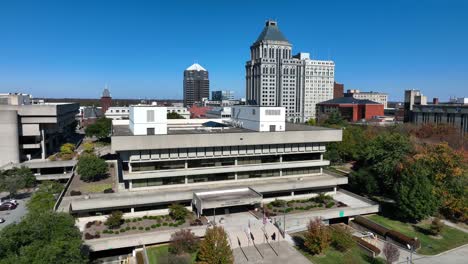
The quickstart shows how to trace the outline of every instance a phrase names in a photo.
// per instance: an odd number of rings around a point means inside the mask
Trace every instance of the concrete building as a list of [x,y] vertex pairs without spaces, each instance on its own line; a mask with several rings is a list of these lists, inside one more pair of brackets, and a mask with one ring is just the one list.
[[427,97],[422,94],[420,90],[416,90],[412,89],[413,90],[405,90],[404,101],[404,122],[410,122],[411,120],[411,110],[412,112],[414,106],[417,105],[427,105]]
[[234,100],[234,91],[226,90],[220,90],[218,91],[212,91],[212,93],[211,100],[216,101],[230,100]]
[[179,114],[181,116],[186,119],[190,119],[190,113],[186,107],[180,106],[167,106],[167,113],[171,113],[171,112]]
[[148,135],[167,134],[167,108],[165,107],[145,105],[130,106],[129,121],[129,128],[133,135]]
[[[241,199],[225,194],[231,190],[251,193],[253,199],[269,199],[299,195],[310,198],[320,192],[334,193],[338,185],[347,183],[348,178],[324,172],[323,167],[330,164],[323,157],[328,142],[341,141],[342,130],[301,125],[285,122],[285,107],[232,106],[232,119],[183,119],[165,120],[162,114],[166,112],[163,108],[134,106],[130,110],[130,119],[127,125],[124,120],[118,120],[114,123],[111,149],[119,158],[119,189],[116,193],[90,196],[85,199],[79,197],[67,198],[72,213],[82,216],[99,212],[108,212],[117,208],[126,212],[133,212],[164,209],[172,203],[177,202],[201,210],[194,197],[209,197],[215,192],[219,193],[219,199],[227,199],[224,207],[250,206]],[[137,126],[148,129],[153,124],[165,128],[166,133],[151,135],[153,133],[139,133]],[[153,129],[162,132],[164,129]],[[150,115],[148,111],[156,112]]]
[[[49,103],[31,104],[32,100],[30,95],[20,94],[0,94],[0,122],[1,126],[0,133],[0,167],[6,169],[16,166],[27,166],[33,169],[43,169],[43,172],[49,169],[53,170],[58,166],[62,172],[70,168],[70,164],[61,164],[50,162],[47,159],[49,155],[55,153],[63,143],[69,142],[69,140],[73,135],[76,128],[76,124],[75,117],[78,112],[79,105],[75,103]],[[34,172],[40,174],[40,170]]]
[[338,111],[344,119],[350,122],[355,122],[359,121],[364,120],[368,121],[384,115],[384,108],[382,104],[368,100],[356,99],[352,97],[341,97],[343,98],[338,98],[319,103],[317,106],[317,113],[318,119],[326,119],[328,115],[332,112]]
[[232,107],[214,107],[209,110],[206,111],[206,117],[209,118],[231,118],[232,114]]
[[421,105],[420,104],[412,106],[412,109],[409,113],[409,122],[416,124],[443,124],[450,125],[459,129],[462,134],[467,133],[468,131],[468,104],[450,103],[439,103],[435,104]]
[[362,92],[359,90],[354,89],[350,89],[343,95],[346,97],[352,97],[357,99],[374,101],[375,102],[382,104],[384,106],[384,110],[388,108],[387,102],[388,104],[388,94],[384,93],[369,91],[371,92]]
[[311,59],[309,53],[300,53],[294,56],[292,54],[292,45],[281,32],[278,27],[277,22],[271,20],[266,22],[265,27],[257,39],[250,48],[250,59],[246,64],[246,90],[247,100],[261,106],[280,106],[285,107],[288,121],[293,122],[304,122],[311,118],[315,118],[316,111],[315,107],[317,103],[332,99],[334,90],[334,73],[335,65],[333,61],[326,61]]
[[183,87],[184,91],[183,96],[184,106],[187,107],[192,106],[196,102],[201,102],[203,98],[209,98],[209,80],[208,71],[198,64],[196,63],[188,67],[184,72],[184,78]]
[[105,113],[105,117],[114,120],[125,120],[129,119],[129,111],[130,111],[129,107],[109,107]]

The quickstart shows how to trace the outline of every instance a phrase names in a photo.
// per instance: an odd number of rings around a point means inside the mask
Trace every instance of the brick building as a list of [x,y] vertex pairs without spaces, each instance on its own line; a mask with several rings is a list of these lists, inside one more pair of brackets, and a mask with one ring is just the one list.
[[376,116],[384,116],[384,108],[383,104],[382,104],[368,100],[364,100],[356,99],[352,97],[343,97],[341,98],[337,98],[323,102],[317,104],[317,114],[318,118],[325,118],[330,113],[336,111],[340,112],[341,116],[348,121],[355,122],[364,119],[369,120]]
[[342,84],[334,82],[333,93],[333,99],[338,98],[344,97],[344,84]]

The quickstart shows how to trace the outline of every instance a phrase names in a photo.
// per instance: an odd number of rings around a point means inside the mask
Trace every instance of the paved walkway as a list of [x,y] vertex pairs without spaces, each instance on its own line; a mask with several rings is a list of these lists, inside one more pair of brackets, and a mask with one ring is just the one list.
[[292,247],[289,243],[284,241],[280,242],[273,242],[271,245],[267,244],[261,244],[254,246],[245,247],[241,248],[237,248],[233,250],[234,259],[236,260],[233,262],[237,264],[252,263],[285,264],[289,263],[300,264],[310,264],[311,262],[304,256],[298,251]]
[[[413,257],[413,262],[417,264],[433,264],[437,263],[448,264],[455,264],[468,263],[468,244],[463,246],[455,249],[435,256],[421,256]],[[402,264],[407,262],[398,262]]]

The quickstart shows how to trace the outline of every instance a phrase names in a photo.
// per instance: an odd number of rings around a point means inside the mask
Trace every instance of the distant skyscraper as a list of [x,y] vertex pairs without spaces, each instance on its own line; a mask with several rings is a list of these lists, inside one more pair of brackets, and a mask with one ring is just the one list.
[[103,91],[100,101],[101,109],[103,116],[109,107],[111,107],[112,99],[109,91],[108,88],[105,88]]
[[214,101],[230,100],[234,100],[234,93],[233,91],[225,90],[222,90],[218,91],[212,91],[212,98],[210,98]]
[[203,98],[209,98],[209,82],[208,71],[204,69],[201,65],[196,63],[191,66],[187,68],[184,72],[184,106],[192,106],[196,102],[201,102]]
[[292,56],[292,45],[284,36],[280,31],[275,21],[267,21],[265,27],[258,38],[251,47],[251,60],[246,63],[246,95],[248,100],[254,100],[258,105],[265,106],[284,106],[286,109],[286,116],[289,121],[296,122],[304,122],[311,118],[315,118],[316,112],[315,107],[317,103],[328,100],[333,99],[334,73],[334,61],[322,61],[310,59],[309,53],[302,53]]

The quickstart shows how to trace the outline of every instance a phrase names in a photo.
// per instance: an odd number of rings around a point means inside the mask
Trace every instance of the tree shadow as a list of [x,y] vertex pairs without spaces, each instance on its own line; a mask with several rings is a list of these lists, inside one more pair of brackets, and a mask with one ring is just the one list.
[[424,228],[417,225],[413,225],[415,224],[412,225],[415,230],[416,231],[425,235],[433,235],[433,234],[430,229]]

